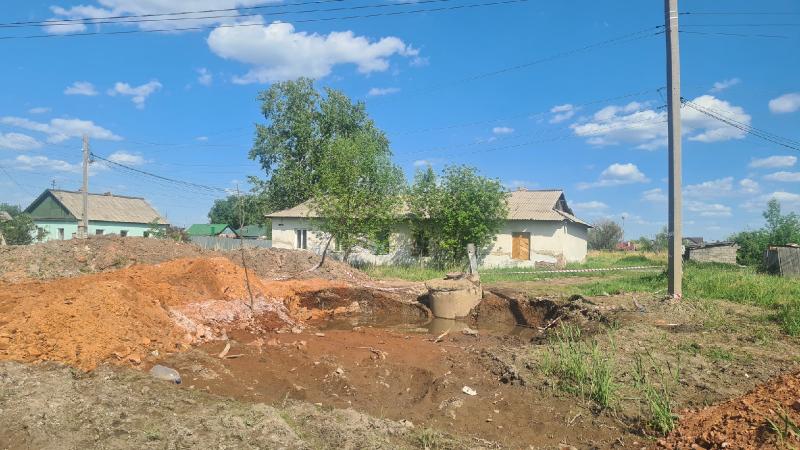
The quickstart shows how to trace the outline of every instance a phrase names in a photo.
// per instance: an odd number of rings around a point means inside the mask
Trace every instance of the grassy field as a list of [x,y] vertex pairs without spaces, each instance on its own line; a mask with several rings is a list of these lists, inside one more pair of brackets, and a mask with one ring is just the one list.
[[[688,300],[726,300],[765,308],[769,317],[779,323],[788,334],[800,336],[800,281],[759,273],[755,269],[728,265],[687,263],[684,272],[684,297]],[[513,273],[531,269],[493,269],[480,272],[485,283],[546,280],[552,278],[575,278],[575,282],[566,288],[565,294],[580,294],[589,296],[612,295],[623,293],[644,293],[661,296],[666,293],[666,274],[662,271],[620,271],[548,274],[544,273]],[[585,263],[567,265],[568,269],[606,268],[661,265],[666,265],[666,254],[610,252],[590,252]],[[464,270],[460,268],[441,270],[420,266],[374,266],[364,268],[372,277],[380,279],[399,279],[419,281],[442,277],[446,272]],[[592,277],[592,282],[581,282],[584,277]]]

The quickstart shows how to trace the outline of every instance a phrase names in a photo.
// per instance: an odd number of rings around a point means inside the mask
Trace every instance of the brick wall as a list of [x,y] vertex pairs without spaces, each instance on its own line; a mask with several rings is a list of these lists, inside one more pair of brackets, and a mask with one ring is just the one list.
[[693,249],[687,249],[688,259],[698,262],[713,262],[731,264],[736,264],[736,254],[739,246],[731,245],[733,246],[726,246],[704,247]]

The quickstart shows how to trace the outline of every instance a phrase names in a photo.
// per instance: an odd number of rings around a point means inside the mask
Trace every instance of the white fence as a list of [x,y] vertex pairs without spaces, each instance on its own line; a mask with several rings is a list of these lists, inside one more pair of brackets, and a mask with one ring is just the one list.
[[190,238],[191,242],[205,249],[214,250],[229,250],[238,249],[243,244],[245,248],[272,248],[272,240],[240,239],[224,237],[206,236],[192,236]]

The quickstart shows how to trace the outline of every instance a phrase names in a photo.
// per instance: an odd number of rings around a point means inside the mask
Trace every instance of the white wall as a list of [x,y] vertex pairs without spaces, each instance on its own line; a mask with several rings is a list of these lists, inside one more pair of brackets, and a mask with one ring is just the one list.
[[[507,221],[500,230],[496,240],[489,248],[480,251],[482,267],[533,267],[536,262],[557,263],[560,257],[566,262],[585,262],[587,250],[587,227],[578,224],[552,221]],[[324,233],[316,231],[311,220],[299,218],[272,219],[272,247],[277,248],[296,249],[296,229],[307,229],[307,246],[309,251],[320,254],[327,238]],[[411,245],[410,231],[407,225],[401,223],[396,226],[391,235],[390,253],[386,255],[375,255],[365,249],[356,249],[350,257],[350,262],[367,263],[378,265],[414,263],[418,260],[410,255]],[[523,261],[512,259],[512,232],[529,232],[531,236],[531,259]],[[341,257],[335,252],[331,252],[336,257]]]

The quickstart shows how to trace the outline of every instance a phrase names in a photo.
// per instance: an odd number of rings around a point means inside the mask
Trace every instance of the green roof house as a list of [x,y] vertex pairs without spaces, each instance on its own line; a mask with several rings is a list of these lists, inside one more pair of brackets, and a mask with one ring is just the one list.
[[210,236],[233,237],[238,237],[237,233],[227,224],[193,224],[185,231],[190,237],[195,236]]
[[[123,237],[128,236],[148,237],[154,227],[166,228],[168,223],[144,198],[116,195],[109,192],[104,194],[88,193],[88,202],[89,236],[115,234]],[[74,191],[47,189],[27,207],[24,212],[29,214],[37,227],[45,231],[44,241],[72,239],[78,232],[78,223],[82,217],[83,212],[82,193]]]
[[265,226],[255,225],[248,225],[242,227],[236,231],[239,236],[244,239],[269,239],[271,233],[271,229]]

